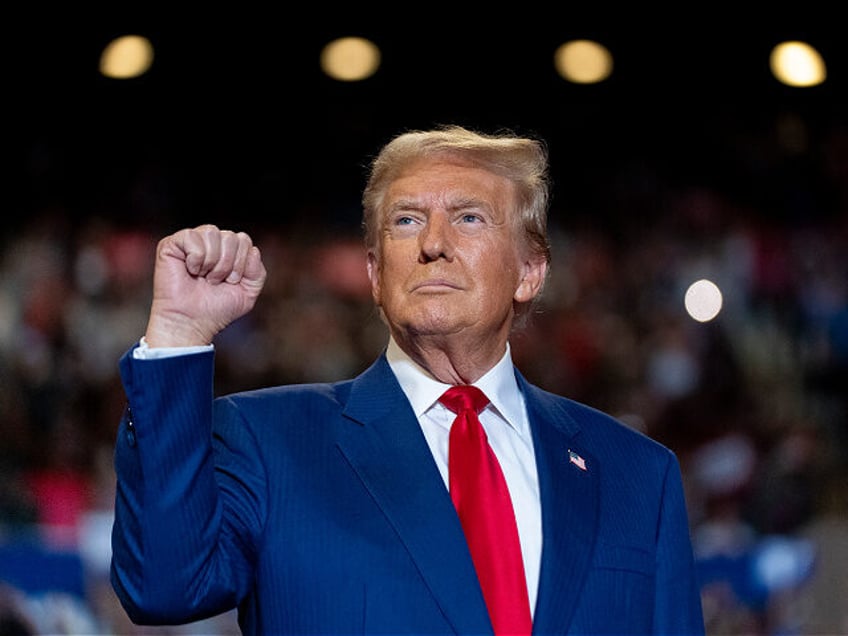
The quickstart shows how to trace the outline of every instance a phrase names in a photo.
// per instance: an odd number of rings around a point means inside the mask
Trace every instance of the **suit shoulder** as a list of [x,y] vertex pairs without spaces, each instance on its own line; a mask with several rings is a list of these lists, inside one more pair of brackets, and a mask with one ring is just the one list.
[[596,407],[537,387],[532,387],[534,394],[547,402],[546,407],[557,414],[558,419],[567,423],[568,428],[583,439],[591,442],[592,446],[603,445],[611,450],[616,448],[624,449],[630,456],[641,453],[648,453],[655,456],[673,454],[670,449],[644,432],[635,428],[623,420]]

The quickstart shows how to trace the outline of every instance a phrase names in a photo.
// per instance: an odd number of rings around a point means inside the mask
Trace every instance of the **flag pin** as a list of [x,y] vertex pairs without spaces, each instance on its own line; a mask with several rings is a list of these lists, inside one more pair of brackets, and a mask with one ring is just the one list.
[[587,471],[585,460],[573,450],[569,449],[568,452],[569,457],[569,461],[583,471]]

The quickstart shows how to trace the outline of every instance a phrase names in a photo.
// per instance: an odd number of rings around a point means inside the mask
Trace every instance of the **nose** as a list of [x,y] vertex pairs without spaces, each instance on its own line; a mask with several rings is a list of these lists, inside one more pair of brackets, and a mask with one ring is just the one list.
[[420,258],[422,262],[430,262],[443,258],[447,260],[452,259],[454,245],[453,240],[453,229],[447,214],[443,211],[433,211],[428,217],[426,224],[419,235],[420,247]]

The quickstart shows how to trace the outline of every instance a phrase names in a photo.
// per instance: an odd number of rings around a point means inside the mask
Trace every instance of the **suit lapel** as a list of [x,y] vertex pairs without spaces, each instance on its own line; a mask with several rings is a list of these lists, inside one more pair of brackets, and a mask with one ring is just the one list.
[[[519,383],[525,395],[530,423],[533,433],[542,510],[543,544],[539,589],[534,620],[534,633],[566,633],[586,577],[594,548],[598,519],[599,466],[593,461],[591,454],[580,446],[579,426],[564,409],[561,400],[530,385],[519,375]],[[585,461],[585,471],[580,465]],[[575,455],[572,460],[570,450]]]
[[352,420],[351,425],[343,427],[338,442],[339,447],[405,546],[445,616],[457,633],[486,633],[492,630],[458,517],[409,403],[385,359],[381,358],[354,381],[344,415]]

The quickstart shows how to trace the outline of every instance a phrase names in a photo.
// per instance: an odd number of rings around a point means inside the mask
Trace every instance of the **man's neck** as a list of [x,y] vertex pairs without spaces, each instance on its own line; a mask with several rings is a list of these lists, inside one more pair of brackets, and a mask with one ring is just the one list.
[[507,345],[506,339],[490,338],[477,340],[455,336],[420,336],[410,337],[406,334],[392,332],[392,336],[399,347],[416,363],[438,381],[451,385],[470,384],[476,381],[495,366],[503,358]]

